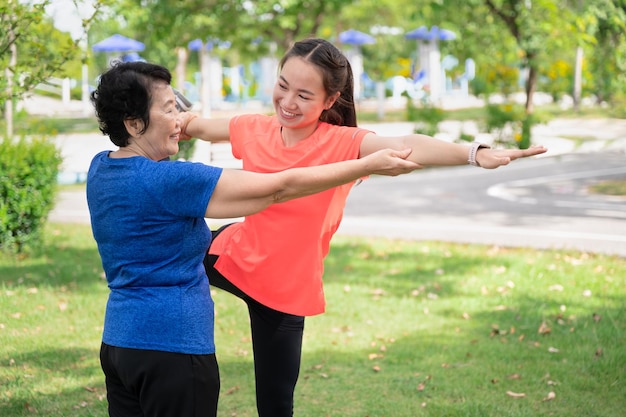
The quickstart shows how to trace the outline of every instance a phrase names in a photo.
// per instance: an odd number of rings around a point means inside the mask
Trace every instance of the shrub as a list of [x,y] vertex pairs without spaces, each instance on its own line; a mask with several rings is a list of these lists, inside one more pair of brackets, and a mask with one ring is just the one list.
[[179,150],[177,154],[171,159],[177,159],[190,160],[193,156],[195,148],[195,143],[196,139],[190,139],[192,140],[179,141],[178,146],[179,144]]
[[432,136],[434,136],[439,130],[439,123],[443,121],[446,117],[446,113],[440,108],[428,103],[423,103],[422,107],[417,107],[410,98],[407,101],[407,120],[416,122],[414,132]]
[[57,179],[62,158],[59,151],[54,144],[43,139],[36,139],[28,140],[23,137],[19,140],[3,139],[0,143],[0,251],[24,254],[41,246],[42,228],[53,205],[56,191]]
[[522,107],[508,103],[503,104],[487,104],[485,109],[486,111],[486,130],[494,136],[494,144],[509,147],[518,147],[519,142],[521,144],[522,126],[525,115]]

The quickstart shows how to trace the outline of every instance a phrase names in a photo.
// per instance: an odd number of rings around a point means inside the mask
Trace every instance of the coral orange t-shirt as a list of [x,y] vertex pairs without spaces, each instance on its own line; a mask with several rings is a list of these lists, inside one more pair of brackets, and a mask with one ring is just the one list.
[[[220,255],[214,267],[238,288],[257,301],[276,310],[296,315],[307,316],[323,313],[325,308],[322,278],[324,257],[328,254],[330,242],[340,223],[348,194],[353,184],[351,183],[309,196],[273,205],[259,213],[248,216],[242,222],[231,225],[221,232],[209,248],[209,254]],[[243,161],[243,169],[256,172],[275,172],[296,167],[313,166],[358,158],[361,142],[369,131],[358,128],[320,123],[314,134],[292,147],[285,147],[280,134],[280,125],[275,117],[262,115],[240,115],[230,121],[230,137],[234,156]]]

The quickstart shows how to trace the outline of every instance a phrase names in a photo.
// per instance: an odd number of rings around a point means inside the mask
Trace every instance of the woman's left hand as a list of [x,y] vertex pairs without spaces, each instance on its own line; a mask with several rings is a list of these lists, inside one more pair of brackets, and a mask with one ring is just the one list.
[[538,155],[546,152],[547,148],[539,145],[537,146],[533,146],[527,149],[495,149],[485,148],[479,149],[476,155],[476,160],[480,167],[487,169],[494,169],[504,165],[508,165],[512,161],[516,159]]

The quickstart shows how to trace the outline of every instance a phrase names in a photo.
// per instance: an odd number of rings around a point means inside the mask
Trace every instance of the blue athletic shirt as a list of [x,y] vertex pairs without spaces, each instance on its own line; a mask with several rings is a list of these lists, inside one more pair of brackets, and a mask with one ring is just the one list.
[[215,354],[214,336],[214,309],[203,261],[211,240],[211,233],[204,219],[206,207],[223,169],[198,163],[175,161],[158,162],[142,157],[115,159],[108,157],[109,150],[95,155],[89,170],[87,180],[87,200],[90,212],[92,228],[110,291],[105,313],[103,342],[111,346],[192,354]]

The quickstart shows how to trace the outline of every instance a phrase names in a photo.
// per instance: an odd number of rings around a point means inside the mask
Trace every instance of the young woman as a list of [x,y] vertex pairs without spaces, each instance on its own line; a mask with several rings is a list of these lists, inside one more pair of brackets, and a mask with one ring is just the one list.
[[141,62],[119,63],[103,74],[92,96],[101,130],[120,149],[100,152],[92,159],[87,180],[87,197],[93,231],[110,291],[106,308],[100,357],[105,379],[110,416],[208,417],[216,415],[219,389],[219,375],[213,337],[213,304],[203,263],[212,236],[203,217],[220,218],[253,214],[271,205],[314,193],[349,182],[376,171],[396,175],[418,168],[417,164],[404,160],[411,150],[384,150],[368,159],[266,174],[224,169],[196,163],[167,161],[168,157],[177,153],[182,125],[171,85],[171,74],[165,67]]
[[[352,184],[348,184],[295,201],[273,206],[216,232],[205,263],[211,285],[224,289],[240,297],[247,303],[250,315],[255,368],[258,412],[261,417],[293,416],[293,396],[300,366],[304,317],[323,313],[325,306],[322,282],[323,261],[329,250],[330,240],[340,224],[345,203]],[[402,149],[409,147],[412,151],[408,159],[422,166],[446,166],[472,164],[486,168],[497,168],[515,159],[544,153],[546,149],[539,147],[523,150],[495,150],[476,144],[470,146],[448,143],[423,135],[416,134],[398,137],[383,137],[357,127],[353,91],[353,76],[348,60],[336,47],[323,39],[306,39],[295,44],[282,59],[279,66],[280,73],[273,94],[275,116],[243,115],[228,119],[203,120],[190,115],[184,115],[184,134],[210,141],[231,141],[234,156],[242,160],[244,170],[259,172],[275,172],[290,168],[316,165],[365,157],[383,148]]]

